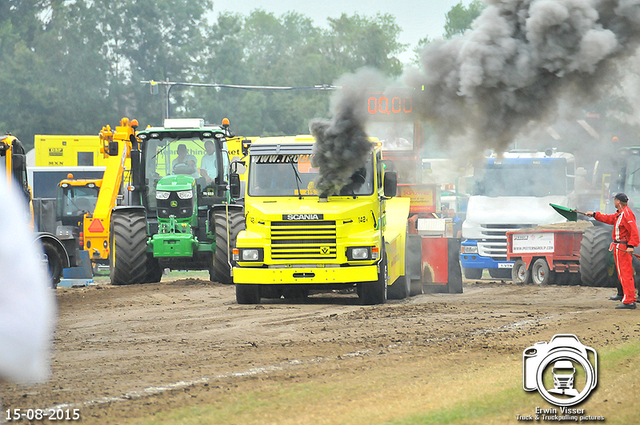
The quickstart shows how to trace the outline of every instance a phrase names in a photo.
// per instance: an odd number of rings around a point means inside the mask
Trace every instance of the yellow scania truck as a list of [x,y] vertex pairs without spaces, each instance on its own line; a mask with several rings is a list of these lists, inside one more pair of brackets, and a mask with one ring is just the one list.
[[409,198],[394,198],[397,185],[397,173],[385,172],[380,147],[374,142],[364,167],[352,175],[352,181],[339,192],[325,198],[319,198],[315,185],[319,171],[311,166],[311,159],[315,140],[309,136],[259,138],[251,144],[246,162],[248,173],[245,197],[246,230],[239,233],[233,255],[233,277],[238,304],[257,304],[264,298],[289,298],[305,296],[311,291],[355,288],[363,304],[383,304],[388,297],[397,298],[407,296],[410,282],[405,273],[405,251]]

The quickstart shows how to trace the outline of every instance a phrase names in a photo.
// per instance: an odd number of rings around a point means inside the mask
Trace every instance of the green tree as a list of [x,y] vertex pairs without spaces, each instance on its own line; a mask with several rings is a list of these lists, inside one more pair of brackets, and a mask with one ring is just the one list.
[[89,129],[87,123],[95,122],[103,106],[101,86],[105,78],[104,70],[108,63],[99,56],[100,41],[94,42],[95,22],[87,22],[83,3],[64,4],[60,1],[38,1],[34,2],[19,2],[8,9],[8,14],[1,23],[0,56],[0,97],[11,106],[1,124],[21,139],[27,147],[32,146],[34,133],[86,133]]
[[[330,21],[330,29],[324,30],[317,28],[310,19],[297,13],[289,12],[279,17],[261,10],[255,10],[246,17],[236,14],[221,14],[211,29],[207,45],[207,61],[199,73],[204,82],[213,83],[303,87],[308,88],[320,84],[331,84],[341,75],[363,66],[376,67],[388,75],[399,75],[402,68],[395,56],[405,47],[397,41],[400,30],[391,15],[381,15],[371,18],[358,15],[341,17]],[[276,91],[243,91],[223,88],[219,90],[184,90],[192,93],[185,109],[204,117],[210,122],[218,122],[224,117],[228,117],[236,133],[247,135],[275,135],[308,133],[308,121],[314,117],[323,117],[328,115],[330,93],[310,90]]]
[[[328,29],[318,28],[308,17],[292,12],[278,17],[258,9],[247,16],[225,13],[210,24],[204,14],[213,7],[210,0],[14,0],[0,1],[0,98],[5,106],[0,118],[0,131],[12,131],[28,146],[32,144],[34,134],[96,134],[104,124],[116,125],[122,116],[138,119],[143,126],[160,124],[165,107],[165,93],[155,96],[139,81],[149,80],[305,87],[332,83],[341,75],[363,66],[376,67],[388,76],[398,76],[403,69],[396,56],[406,47],[397,41],[400,29],[392,15],[363,16],[358,14],[330,20]],[[330,94],[326,92],[302,90],[288,92],[198,89],[175,87],[171,91],[172,116],[199,116],[215,123],[228,116],[237,134],[256,135],[307,133],[309,119],[328,115]]]
[[338,18],[328,18],[330,29],[328,36],[330,45],[327,53],[329,58],[341,72],[349,72],[364,66],[375,68],[388,76],[399,76],[402,72],[402,65],[396,56],[405,50],[407,45],[398,42],[398,38],[401,30],[395,21],[395,17],[389,14],[378,14],[372,18],[356,14],[350,16],[343,14]]
[[486,6],[486,4],[480,0],[473,0],[466,8],[461,1],[450,9],[450,11],[445,14],[445,32],[443,36],[445,39],[449,39],[457,35],[462,35],[466,30],[470,29],[472,23],[480,14]]
[[[445,32],[442,38],[449,39],[455,36],[464,34],[465,31],[471,28],[471,24],[480,14],[486,6],[481,0],[473,0],[467,7],[461,2],[453,6],[445,15]],[[413,50],[415,55],[412,61],[413,65],[419,65],[421,61],[421,54],[425,47],[434,41],[427,36],[421,39]]]
[[148,88],[140,84],[140,80],[152,78],[188,81],[193,78],[197,64],[205,49],[204,41],[208,26],[204,14],[213,7],[211,0],[131,1],[123,0],[41,0],[11,0],[0,7],[0,31],[0,99],[11,104],[11,111],[0,118],[1,130],[14,132],[28,147],[32,144],[34,134],[96,134],[104,124],[116,125],[122,116],[136,117],[143,124],[160,124],[163,103],[149,94]]

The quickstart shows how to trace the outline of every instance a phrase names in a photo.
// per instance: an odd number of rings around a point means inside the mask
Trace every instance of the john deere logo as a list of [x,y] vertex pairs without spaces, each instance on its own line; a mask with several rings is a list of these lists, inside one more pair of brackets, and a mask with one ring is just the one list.
[[174,200],[173,199],[170,203],[171,208],[172,207],[176,207],[178,206],[178,202]]
[[329,255],[330,251],[330,248],[328,247],[321,247],[320,250],[321,254],[324,255]]

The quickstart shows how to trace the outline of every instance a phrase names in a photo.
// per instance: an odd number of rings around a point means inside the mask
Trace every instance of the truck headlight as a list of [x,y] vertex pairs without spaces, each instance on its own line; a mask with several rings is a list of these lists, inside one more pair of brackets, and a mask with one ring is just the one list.
[[184,199],[182,200],[188,199],[192,199],[193,197],[193,193],[191,190],[187,190],[185,191],[181,191],[177,192],[179,199]]
[[237,248],[233,250],[233,260],[243,262],[262,262],[264,258],[264,252],[262,248]]
[[243,249],[242,251],[241,249],[242,255],[242,260],[245,261],[257,261],[259,257],[259,251],[256,249]]
[[161,200],[165,200],[169,198],[170,194],[170,192],[166,191],[157,191],[156,194],[156,199]]
[[464,244],[461,248],[463,254],[478,254],[478,247],[476,246],[464,246]]
[[347,250],[347,260],[368,260],[372,258],[371,253],[371,247],[348,247]]

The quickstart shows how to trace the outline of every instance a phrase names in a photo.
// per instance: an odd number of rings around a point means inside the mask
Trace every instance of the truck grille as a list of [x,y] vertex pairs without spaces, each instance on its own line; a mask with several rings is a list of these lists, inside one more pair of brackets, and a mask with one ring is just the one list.
[[536,226],[533,224],[520,224],[516,225],[512,224],[481,224],[480,226],[483,239],[478,241],[478,254],[481,256],[486,256],[498,261],[507,261],[507,242],[506,231],[513,231],[525,228],[530,228]]
[[273,221],[271,224],[271,257],[275,260],[325,260],[337,258],[336,229],[336,222],[324,220],[308,220],[304,221]]

